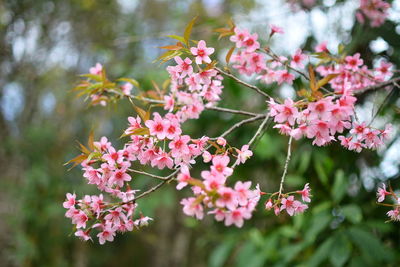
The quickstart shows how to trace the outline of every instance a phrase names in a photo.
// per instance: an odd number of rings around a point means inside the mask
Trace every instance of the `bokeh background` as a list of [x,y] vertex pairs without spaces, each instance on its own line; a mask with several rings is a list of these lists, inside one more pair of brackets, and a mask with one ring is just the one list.
[[[400,154],[399,121],[399,90],[394,90],[388,98],[385,90],[363,94],[358,113],[367,121],[371,119],[371,112],[384,103],[374,123],[379,127],[389,120],[395,125],[395,136],[386,149],[376,152],[364,151],[360,154],[347,151],[334,144],[323,148],[313,148],[308,140],[295,142],[293,159],[290,164],[286,189],[297,189],[309,181],[313,191],[313,201],[307,213],[291,218],[284,216],[276,217],[260,208],[252,219],[241,229],[227,228],[209,218],[199,222],[182,214],[179,199],[189,195],[189,191],[177,192],[173,186],[165,187],[139,203],[144,213],[156,219],[146,229],[118,236],[114,242],[103,245],[80,241],[72,235],[72,225],[64,216],[62,205],[66,192],[74,191],[80,195],[94,193],[94,188],[85,184],[79,167],[69,171],[63,164],[77,154],[76,141],[84,143],[92,129],[97,139],[106,134],[115,144],[122,143],[118,138],[127,123],[126,118],[134,113],[130,104],[123,101],[113,106],[91,108],[69,90],[77,83],[79,75],[97,62],[105,64],[110,77],[130,76],[136,79],[146,88],[151,88],[151,80],[161,83],[167,76],[164,66],[152,62],[162,52],[157,47],[170,43],[165,34],[181,34],[187,22],[196,15],[200,16],[193,32],[195,39],[204,39],[215,47],[222,63],[229,46],[226,40],[218,41],[213,29],[225,26],[231,16],[238,25],[258,32],[265,40],[270,22],[282,26],[286,32],[271,44],[277,53],[290,54],[298,47],[310,49],[320,41],[329,41],[328,47],[334,51],[340,42],[345,44],[348,53],[360,52],[370,66],[374,59],[383,57],[400,67],[400,1],[393,1],[389,19],[379,29],[355,23],[354,14],[358,1],[322,0],[311,10],[301,9],[295,10],[281,0],[6,0],[0,3],[0,266],[247,266],[400,266],[400,223],[385,223],[387,208],[375,205],[375,189],[380,182],[390,180],[393,188],[400,188],[399,170]],[[259,141],[254,157],[244,166],[239,166],[232,179],[249,179],[261,184],[264,191],[276,191],[286,154],[287,140],[270,128]],[[185,130],[194,136],[217,136],[241,117],[205,111],[199,120],[186,123]],[[225,78],[224,100],[220,106],[256,111],[265,110],[266,105],[259,97]],[[256,125],[248,125],[231,136],[229,141],[235,144],[244,144],[256,130]],[[288,86],[280,89],[259,85],[269,92],[282,97],[294,96],[294,90]],[[137,175],[133,186],[144,189],[157,182]]]

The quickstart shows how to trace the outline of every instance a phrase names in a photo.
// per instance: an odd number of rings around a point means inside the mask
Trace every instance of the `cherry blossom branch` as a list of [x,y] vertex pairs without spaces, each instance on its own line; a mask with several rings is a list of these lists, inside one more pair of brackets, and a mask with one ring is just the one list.
[[280,183],[278,199],[280,198],[281,194],[282,194],[284,181],[287,173],[288,167],[291,157],[291,150],[292,136],[290,136],[289,139],[288,144],[287,155],[284,167],[284,171],[283,172]]
[[238,83],[247,87],[255,91],[261,95],[262,95],[267,98],[272,98],[270,95],[262,91],[262,90],[255,86],[245,82],[241,80],[235,76],[229,73],[224,71],[217,67],[214,67],[215,71],[216,70],[223,75],[228,77],[232,79]]
[[[238,110],[226,108],[219,107],[213,106],[207,106],[209,107],[205,107],[205,109],[210,110],[218,111],[223,112],[235,114],[239,114],[249,116],[256,116],[261,114],[259,114],[242,110]],[[165,102],[164,100],[160,100],[148,98],[140,96],[129,95],[130,98],[132,98],[150,103],[157,104],[165,104]]]
[[[276,54],[268,47],[263,50],[259,50],[265,53],[275,60],[279,62],[286,67],[291,70],[297,73],[302,76],[307,80],[310,81],[310,80],[309,76],[305,73],[293,67],[288,64],[286,64],[283,62],[281,60],[277,54]],[[321,85],[321,89],[325,91],[327,93],[331,93],[329,90],[322,86]]]
[[[135,202],[135,201],[148,195],[152,193],[160,188],[165,184],[173,180],[176,174],[180,171],[180,167],[173,172],[167,176],[165,177],[160,177],[163,181],[139,195],[132,200],[127,202],[122,202],[118,204],[121,205]],[[241,126],[245,124],[265,118],[265,119],[262,124],[259,128],[255,136],[260,134],[262,128],[263,128],[269,117],[267,114],[261,114],[252,118],[246,119],[239,122],[235,124],[221,135],[220,136],[220,137],[224,137],[228,135],[233,131]],[[207,149],[210,147],[208,145]],[[196,157],[194,159],[198,157],[196,155]],[[153,174],[152,177],[154,176]]]
[[380,89],[390,85],[392,85],[396,86],[396,84],[400,82],[400,77],[397,77],[384,82],[369,86],[368,86],[356,91],[354,94],[356,95],[361,94],[367,91]]

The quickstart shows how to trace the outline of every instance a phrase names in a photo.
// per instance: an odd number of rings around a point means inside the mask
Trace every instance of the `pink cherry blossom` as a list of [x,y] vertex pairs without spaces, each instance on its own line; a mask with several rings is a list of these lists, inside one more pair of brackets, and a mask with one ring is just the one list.
[[186,165],[183,165],[180,170],[180,172],[177,177],[178,183],[176,187],[177,190],[180,190],[188,184],[188,182],[191,178],[190,174],[189,169]]
[[225,221],[225,225],[228,226],[234,224],[238,227],[240,228],[242,227],[244,223],[244,219],[250,219],[251,217],[251,212],[250,212],[245,208],[241,207],[241,208],[236,209],[226,213]]
[[310,190],[309,183],[307,183],[304,187],[304,189],[300,191],[296,191],[296,193],[300,194],[302,196],[302,200],[305,202],[311,202],[310,195]]
[[97,237],[99,238],[99,242],[102,246],[106,241],[112,242],[116,233],[115,232],[116,229],[108,225],[105,225],[103,231],[98,234]]
[[207,63],[211,63],[211,59],[210,59],[209,55],[213,54],[215,50],[214,48],[208,48],[206,47],[206,43],[204,40],[200,40],[198,43],[197,48],[196,47],[192,47],[190,48],[190,52],[195,56],[195,60],[197,64],[202,64],[203,62]]
[[218,156],[220,155],[213,157],[212,161],[213,165],[212,165],[211,169],[216,171],[226,176],[230,176],[231,175],[233,171],[232,168],[227,167],[227,166],[229,162],[230,161],[228,156]]
[[292,57],[291,66],[291,67],[296,68],[304,68],[303,61],[308,57],[304,54],[303,54],[301,49],[298,49]]
[[270,31],[270,36],[274,35],[276,33],[280,34],[284,34],[284,30],[280,27],[273,24],[270,24],[271,32]]
[[384,184],[383,183],[381,188],[378,188],[377,194],[378,200],[376,201],[381,202],[383,202],[384,201],[386,196],[391,194],[390,192],[386,191],[386,185]]
[[89,70],[91,74],[96,75],[101,75],[103,67],[100,63],[96,63],[96,65],[95,66],[90,68]]
[[200,220],[203,219],[204,215],[203,207],[201,204],[197,203],[196,202],[196,198],[192,197],[190,198],[182,199],[182,201],[180,202],[184,207],[183,206],[183,211],[186,215],[190,216],[194,216],[198,219]]
[[75,194],[67,193],[66,195],[67,199],[68,200],[64,202],[63,205],[64,208],[69,209],[72,207],[74,207],[76,203],[76,196]]
[[237,164],[242,163],[242,164],[246,162],[253,154],[254,153],[250,150],[249,149],[249,145],[243,145],[241,149],[242,150],[236,149],[236,150],[238,154],[238,157],[236,162]]
[[162,140],[166,138],[168,127],[169,129],[170,125],[169,121],[162,119],[159,113],[154,113],[153,116],[153,120],[147,120],[145,123],[145,124],[149,129],[151,135],[155,136],[159,139]]

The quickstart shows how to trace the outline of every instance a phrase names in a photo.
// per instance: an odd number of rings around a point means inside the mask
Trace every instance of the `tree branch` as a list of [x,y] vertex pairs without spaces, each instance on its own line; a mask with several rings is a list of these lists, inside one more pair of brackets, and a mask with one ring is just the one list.
[[267,98],[272,98],[271,96],[264,92],[262,90],[255,86],[245,82],[241,80],[235,76],[229,73],[224,71],[217,67],[214,67],[214,69],[218,71],[221,74],[230,78],[234,80],[238,83],[247,87],[255,91],[261,95],[262,95]]
[[235,114],[239,114],[249,116],[255,117],[256,116],[261,115],[263,114],[259,114],[246,111],[241,110],[237,110],[225,108],[219,107],[206,107],[207,110],[211,110],[223,112]]
[[396,84],[400,82],[400,77],[397,77],[384,82],[369,86],[363,88],[353,93],[356,95],[358,95],[363,93],[367,91],[380,89],[390,85],[392,85],[396,86]]
[[279,192],[278,199],[280,198],[281,194],[282,194],[284,181],[287,173],[288,167],[291,157],[291,150],[292,136],[290,136],[289,139],[288,144],[287,155],[284,167],[284,170],[281,178]]
[[128,171],[133,172],[139,174],[140,174],[154,178],[162,180],[163,180],[167,179],[165,177],[156,175],[142,171],[137,170],[129,168],[128,167]]

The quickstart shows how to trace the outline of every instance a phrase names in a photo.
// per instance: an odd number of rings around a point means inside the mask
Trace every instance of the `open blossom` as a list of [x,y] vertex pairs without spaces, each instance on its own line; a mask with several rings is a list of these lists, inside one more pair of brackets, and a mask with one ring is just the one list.
[[103,151],[103,152],[108,150],[111,146],[111,142],[108,141],[107,137],[103,137],[105,136],[101,137],[100,141],[98,142],[94,142],[93,144],[98,150]]
[[196,203],[196,198],[192,197],[190,198],[182,199],[181,203],[184,207],[183,206],[183,211],[186,215],[190,216],[194,216],[198,219],[201,220],[204,216],[203,206],[199,203]]
[[295,121],[297,118],[298,114],[298,110],[295,106],[293,100],[289,99],[286,99],[284,103],[285,104],[277,104],[273,101],[269,101],[270,115],[274,117],[274,121],[279,123],[283,123],[287,121],[290,125],[294,125]]
[[209,56],[210,55],[214,53],[214,48],[210,48],[206,47],[206,43],[204,40],[200,40],[197,47],[192,47],[190,48],[190,52],[195,56],[195,60],[197,64],[202,64],[202,62],[209,63],[211,63],[211,60]]
[[308,182],[304,187],[304,189],[300,191],[296,191],[296,193],[300,194],[302,196],[302,200],[305,202],[311,202],[310,195],[310,188]]
[[188,184],[188,182],[191,178],[189,170],[189,168],[185,165],[181,167],[180,172],[177,177],[178,183],[176,187],[177,190],[180,190]]
[[130,95],[133,88],[133,85],[130,83],[125,83],[125,84],[121,86],[121,91],[122,89],[123,94],[128,96]]
[[387,214],[390,218],[391,220],[396,221],[400,221],[400,210],[398,207],[394,209],[389,211],[388,213],[387,211]]
[[73,208],[76,203],[76,195],[74,194],[68,193],[66,194],[67,200],[63,203],[63,207],[67,209],[70,209],[72,206]]
[[240,28],[235,27],[234,29],[234,33],[236,33],[230,37],[230,41],[236,43],[236,47],[239,48],[243,47],[244,45],[245,39],[246,41],[249,35],[250,35],[248,31],[244,29],[245,30],[238,29]]
[[138,227],[141,227],[148,226],[148,224],[150,223],[148,222],[154,220],[150,217],[146,216],[141,216],[140,218],[134,221],[134,225]]
[[103,225],[103,231],[98,234],[97,237],[99,238],[99,242],[102,246],[106,241],[112,242],[116,233],[116,228],[109,225],[105,225],[104,227]]
[[303,61],[308,57],[304,54],[303,54],[301,49],[298,49],[292,57],[291,63],[291,67],[296,68],[304,68]]
[[308,208],[308,206],[307,205],[300,202],[301,201],[294,200],[294,196],[290,196],[286,198],[282,198],[281,203],[282,201],[282,204],[280,208],[280,211],[286,210],[287,213],[291,216],[304,212],[304,210]]
[[234,224],[238,227],[242,227],[244,223],[244,219],[250,219],[251,217],[252,216],[250,211],[243,207],[236,209],[226,213],[225,216],[225,225],[228,226]]
[[382,187],[378,188],[377,194],[378,200],[376,201],[381,202],[383,202],[385,198],[387,195],[391,195],[391,193],[387,191],[386,190],[386,185],[384,184],[382,184]]
[[359,67],[363,65],[363,61],[364,60],[360,59],[360,55],[361,54],[357,53],[353,56],[346,56],[345,60],[346,62],[345,68],[346,66],[346,68],[353,71],[356,71],[360,68]]
[[212,160],[213,165],[212,165],[211,169],[216,171],[226,176],[230,176],[231,175],[233,171],[232,168],[228,167],[227,166],[230,160],[228,156],[214,156]]
[[248,145],[243,145],[241,149],[241,150],[236,149],[236,150],[238,154],[237,163],[242,163],[242,164],[246,162],[253,154],[254,153],[250,150]]
[[192,62],[189,58],[185,58],[184,61],[181,57],[177,56],[174,59],[177,64],[176,69],[180,74],[180,78],[191,75],[193,72]]
[[79,230],[75,232],[74,235],[80,238],[84,241],[86,241],[90,239],[91,239],[90,235],[86,232],[82,230]]
[[319,53],[324,52],[329,52],[328,48],[327,47],[327,43],[328,42],[324,41],[322,42],[317,45],[316,44],[315,51]]
[[275,33],[282,34],[284,33],[284,30],[280,27],[276,25],[272,24],[270,24],[271,32],[270,31],[270,36],[274,35]]
[[100,75],[102,72],[103,67],[100,63],[96,63],[96,65],[95,66],[90,68],[89,71],[91,74],[96,75]]
[[147,120],[145,123],[145,125],[149,128],[150,134],[155,136],[159,139],[161,140],[165,139],[167,135],[167,131],[170,126],[170,122],[167,120],[162,119],[159,113],[154,113],[153,116],[153,120]]
[[226,139],[222,137],[218,137],[216,142],[217,142],[218,145],[225,147],[227,143]]

